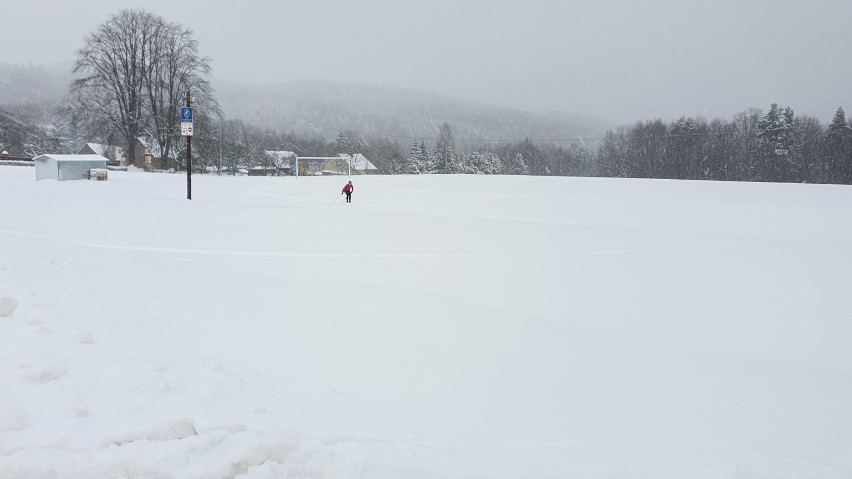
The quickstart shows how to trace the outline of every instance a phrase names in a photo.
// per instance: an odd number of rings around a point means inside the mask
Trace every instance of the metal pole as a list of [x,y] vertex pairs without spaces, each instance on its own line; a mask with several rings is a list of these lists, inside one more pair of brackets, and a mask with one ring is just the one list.
[[218,172],[220,176],[221,174],[222,156],[222,146],[224,127],[224,123],[223,118],[220,113],[220,140],[219,157]]
[[[192,136],[188,134],[187,139],[187,160],[186,164],[187,174],[187,199],[191,201],[191,175],[192,167],[191,144]],[[191,107],[191,98],[190,91],[188,88],[186,99],[186,107]]]

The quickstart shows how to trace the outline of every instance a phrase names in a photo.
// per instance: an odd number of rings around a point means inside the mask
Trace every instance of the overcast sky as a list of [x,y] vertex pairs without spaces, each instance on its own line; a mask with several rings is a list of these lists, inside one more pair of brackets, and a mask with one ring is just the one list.
[[112,0],[4,0],[0,13],[0,63],[47,64],[72,60],[85,35],[122,8],[143,8],[193,29],[204,53],[213,58],[214,78],[272,81],[322,77],[361,83],[417,88],[498,105],[540,111],[561,110],[585,114],[615,123],[631,123],[641,119],[673,120],[682,115],[727,118],[751,106],[766,110],[773,101],[828,122],[839,105],[852,113],[852,0],[511,0],[359,0],[246,0],[225,2],[213,0],[152,0],[123,2]]

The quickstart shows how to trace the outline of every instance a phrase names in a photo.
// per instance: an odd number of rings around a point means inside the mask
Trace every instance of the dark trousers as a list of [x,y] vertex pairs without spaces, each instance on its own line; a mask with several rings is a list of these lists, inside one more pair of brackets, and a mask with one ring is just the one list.
[[351,197],[352,193],[350,190],[349,192],[345,192],[346,196],[346,202],[351,202]]

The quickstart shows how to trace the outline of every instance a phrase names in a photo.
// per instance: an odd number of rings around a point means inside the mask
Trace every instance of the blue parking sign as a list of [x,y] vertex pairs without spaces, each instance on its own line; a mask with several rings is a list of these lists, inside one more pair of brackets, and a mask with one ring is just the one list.
[[191,107],[182,107],[181,110],[181,122],[193,122],[193,112]]

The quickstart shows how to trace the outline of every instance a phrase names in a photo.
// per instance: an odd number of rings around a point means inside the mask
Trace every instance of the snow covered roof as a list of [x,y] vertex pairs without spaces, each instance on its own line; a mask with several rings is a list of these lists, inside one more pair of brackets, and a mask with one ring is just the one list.
[[289,168],[291,165],[291,161],[297,156],[294,152],[290,151],[278,150],[266,150],[265,152],[272,157],[273,164],[278,168]]
[[[142,137],[138,137],[137,140],[142,146],[146,150],[142,152],[137,151],[137,155],[147,152],[150,152],[154,158],[162,158],[162,153],[159,144],[156,140],[151,139]],[[174,147],[170,148],[170,153],[171,159],[177,159],[178,155],[177,148]]]
[[280,157],[284,157],[289,158],[294,157],[297,155],[295,153],[291,151],[277,150],[265,150],[266,153],[273,156]]
[[42,161],[46,159],[51,159],[64,162],[75,162],[108,161],[108,159],[100,155],[88,154],[76,154],[72,155],[60,154],[44,154],[34,158],[34,161]]
[[[160,158],[161,154],[159,144],[155,141],[142,137],[136,139],[141,144],[145,151],[140,153],[149,153],[156,158]],[[137,151],[137,155],[141,152]]]
[[93,153],[98,155],[105,156],[104,153],[106,149],[106,145],[101,144],[97,143],[87,143],[80,151],[88,147]]
[[116,160],[126,157],[125,156],[123,147],[112,145],[108,145],[101,143],[86,143],[77,153],[78,155],[83,154],[89,154],[82,152],[87,150],[97,155]]
[[342,154],[338,155],[346,161],[351,161],[351,168],[356,171],[368,171],[377,170],[377,166],[376,168],[363,154],[357,153],[353,155]]
[[87,146],[91,149],[97,154],[103,156],[104,151],[108,148],[109,145],[102,144],[96,143],[87,143],[86,146]]

